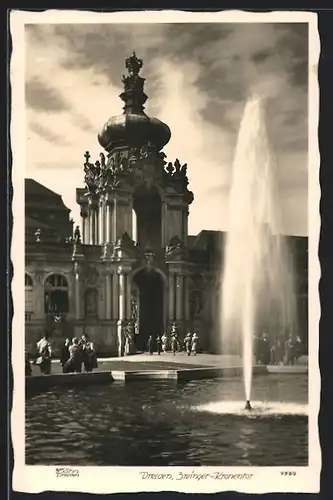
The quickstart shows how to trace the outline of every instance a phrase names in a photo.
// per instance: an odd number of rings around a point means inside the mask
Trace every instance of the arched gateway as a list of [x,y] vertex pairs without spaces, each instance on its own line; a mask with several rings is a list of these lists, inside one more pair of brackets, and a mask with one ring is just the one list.
[[135,316],[135,342],[137,350],[144,350],[147,344],[148,336],[151,335],[155,338],[166,330],[167,326],[167,312],[166,308],[167,302],[167,280],[165,276],[160,270],[152,269],[146,267],[134,272],[132,279],[132,299],[135,305]]

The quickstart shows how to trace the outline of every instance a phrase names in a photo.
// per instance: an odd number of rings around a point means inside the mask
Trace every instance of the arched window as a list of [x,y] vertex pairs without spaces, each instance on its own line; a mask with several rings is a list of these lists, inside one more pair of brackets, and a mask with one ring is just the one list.
[[33,301],[33,281],[31,277],[27,274],[25,274],[25,321],[31,321],[33,312],[34,312]]
[[85,313],[86,317],[96,317],[98,312],[98,292],[95,288],[90,288],[86,290],[85,295]]
[[56,314],[65,314],[69,312],[68,282],[64,275],[57,274],[51,274],[46,280],[44,286],[44,309],[45,313]]

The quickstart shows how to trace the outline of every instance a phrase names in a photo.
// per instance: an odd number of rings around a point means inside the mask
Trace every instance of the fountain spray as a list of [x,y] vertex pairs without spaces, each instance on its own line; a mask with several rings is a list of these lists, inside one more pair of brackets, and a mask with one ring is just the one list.
[[250,410],[253,363],[253,341],[255,334],[260,333],[261,325],[267,325],[282,335],[285,330],[294,330],[296,307],[293,279],[293,271],[289,253],[284,238],[281,234],[278,195],[277,171],[267,134],[263,98],[254,94],[246,103],[239,131],[233,167],[231,187],[229,195],[229,220],[226,243],[224,251],[224,264],[222,280],[221,309],[221,319],[222,345],[224,352],[239,352],[235,342],[242,339],[242,355],[246,410]]

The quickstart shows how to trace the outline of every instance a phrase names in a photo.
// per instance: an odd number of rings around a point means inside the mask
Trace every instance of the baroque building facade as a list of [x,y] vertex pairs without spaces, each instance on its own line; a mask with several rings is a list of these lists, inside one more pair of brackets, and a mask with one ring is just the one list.
[[[109,119],[98,136],[99,143],[105,150],[97,161],[92,162],[89,152],[85,153],[84,173],[85,187],[76,191],[77,202],[80,206],[81,224],[73,231],[68,209],[64,206],[60,197],[32,180],[26,184],[26,200],[33,199],[34,203],[26,204],[26,273],[25,278],[26,314],[25,337],[29,350],[47,329],[57,349],[67,336],[88,335],[93,340],[100,355],[124,355],[125,335],[133,337],[133,350],[144,350],[149,334],[156,336],[176,325],[182,337],[187,331],[194,331],[199,335],[201,350],[216,351],[219,337],[219,301],[223,263],[223,232],[202,230],[197,236],[188,235],[188,219],[190,206],[195,198],[189,188],[186,165],[177,160],[168,163],[162,150],[172,135],[167,125],[155,118],[148,117],[143,110],[147,97],[144,91],[144,79],[139,75],[143,62],[134,54],[126,60],[127,75],[123,77],[124,91],[120,96],[124,103],[123,114]],[[307,332],[307,238],[289,237],[297,267],[297,289],[300,323],[300,333],[306,344]],[[38,189],[40,200],[38,212]]]

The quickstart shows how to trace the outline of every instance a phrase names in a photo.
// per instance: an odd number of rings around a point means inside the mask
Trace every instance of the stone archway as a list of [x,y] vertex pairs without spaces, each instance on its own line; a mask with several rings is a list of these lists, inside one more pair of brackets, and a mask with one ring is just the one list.
[[132,279],[134,284],[138,291],[138,317],[137,334],[135,339],[137,351],[144,350],[147,344],[148,336],[151,335],[155,338],[163,333],[165,326],[165,281],[161,272],[154,269],[144,268],[135,273]]

